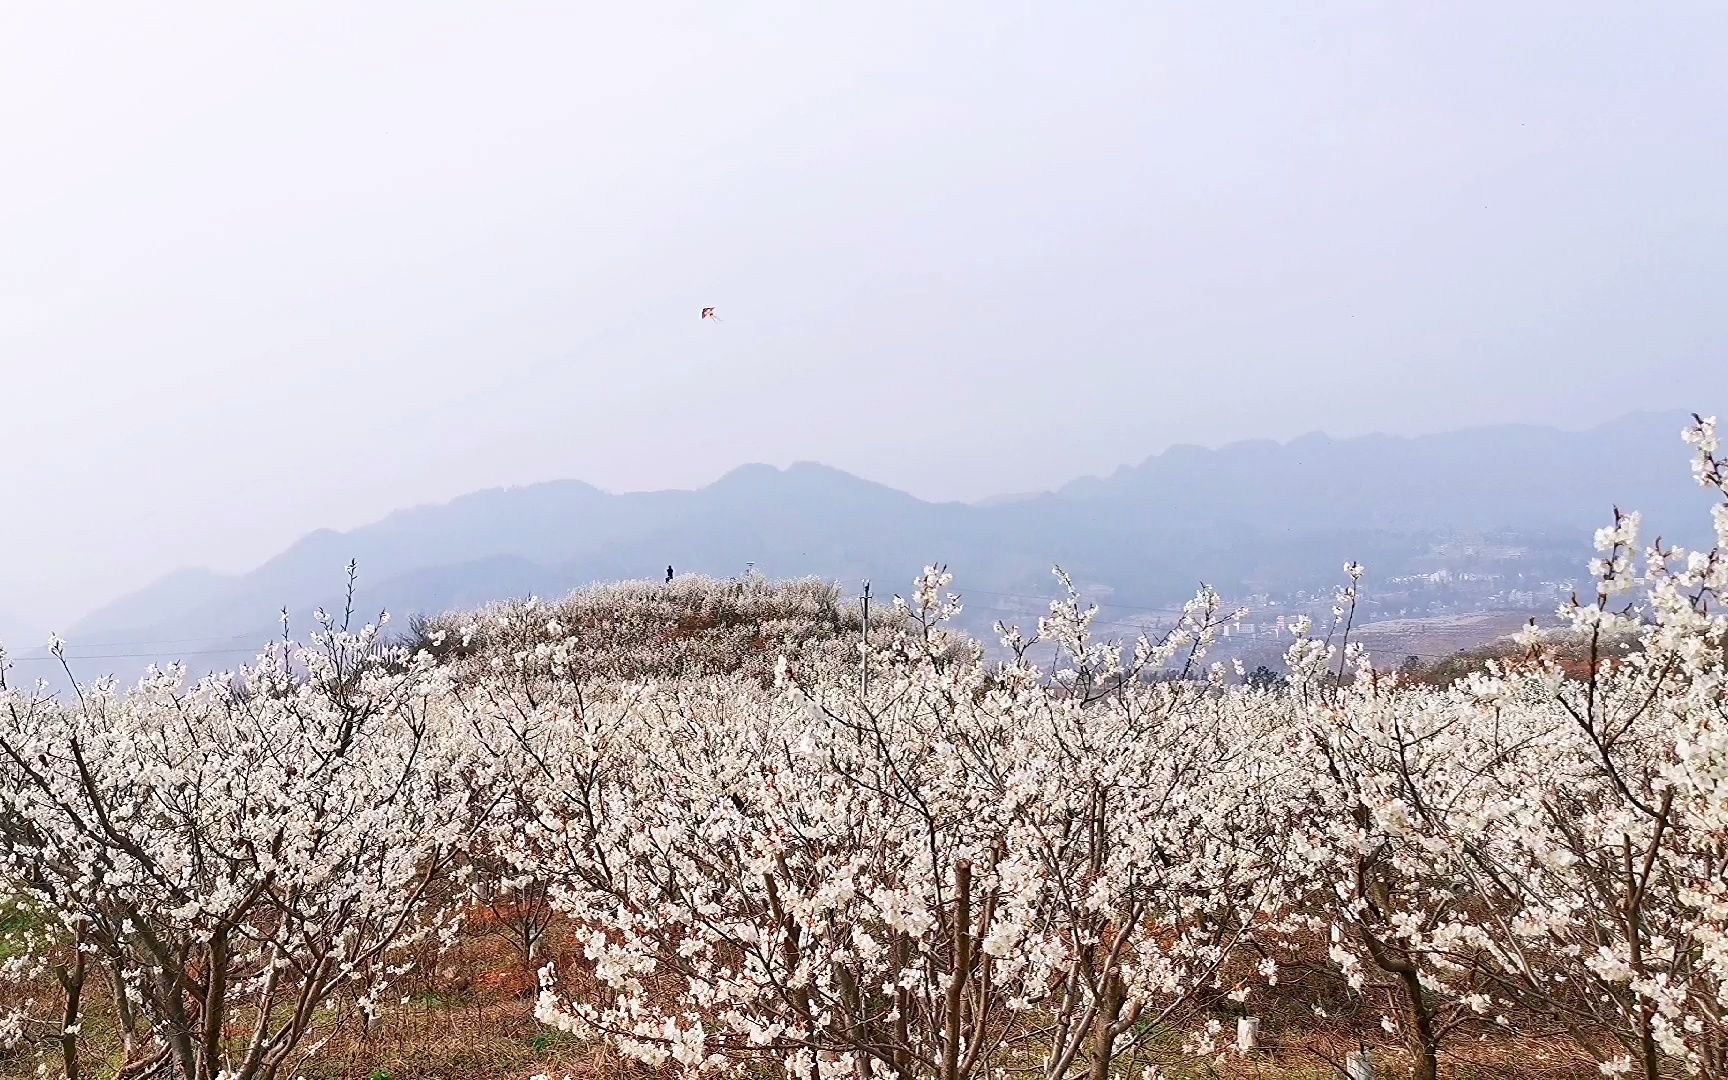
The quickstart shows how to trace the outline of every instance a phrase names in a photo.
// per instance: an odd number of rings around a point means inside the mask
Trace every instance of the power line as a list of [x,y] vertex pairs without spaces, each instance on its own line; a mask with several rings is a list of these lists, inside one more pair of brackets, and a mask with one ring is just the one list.
[[[1094,603],[1101,608],[1108,607],[1126,608],[1151,612],[1172,614],[1179,613],[1181,605],[1152,605],[1113,600],[1097,601],[1082,597],[1083,601]],[[1026,594],[1016,594],[977,589],[963,589],[959,590],[963,604],[967,595],[979,595],[1032,601],[1047,605],[1062,598],[1051,596],[1042,597]]]
[[71,648],[125,647],[207,642],[236,641],[244,638],[269,637],[276,631],[265,629],[224,636],[207,635],[203,636],[171,639],[146,639],[115,641],[63,641],[64,647]]
[[[260,642],[258,646],[241,646],[233,648],[192,650],[175,654],[173,658],[255,654],[276,635],[273,629],[262,629],[226,636],[207,636],[183,638],[64,642],[66,650],[85,648],[137,648],[192,643],[235,641],[251,638]],[[1042,615],[1051,603],[1059,601],[1063,597],[962,588],[959,593],[963,608],[1005,616]],[[1179,617],[1182,606],[1173,603],[1153,604],[1113,599],[1097,600],[1081,597],[1081,601],[1105,610],[1118,608]],[[161,649],[152,651],[65,655],[68,661],[136,659],[161,659]],[[973,595],[1028,602],[1039,606],[1030,611],[994,604],[969,602]],[[8,658],[11,663],[43,662],[57,663],[59,658],[52,656],[13,656]],[[1456,655],[1395,650],[1410,655],[1431,659],[1443,659]],[[1259,641],[1262,635],[1240,635],[1250,640]],[[1255,614],[1269,613],[1263,609]]]
[[[80,655],[67,655],[63,658],[68,662],[92,660],[119,659],[160,659],[163,655],[159,652],[135,652],[133,653],[119,653]],[[258,648],[241,646],[233,649],[199,650],[178,653],[174,657],[251,654],[255,655],[259,652]],[[50,655],[40,656],[8,657],[8,663],[46,662],[51,663],[59,663],[62,658]]]

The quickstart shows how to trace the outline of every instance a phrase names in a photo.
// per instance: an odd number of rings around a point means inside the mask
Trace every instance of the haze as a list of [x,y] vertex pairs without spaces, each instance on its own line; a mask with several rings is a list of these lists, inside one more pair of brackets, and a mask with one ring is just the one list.
[[1042,488],[1180,443],[1379,430],[1414,433],[1494,421],[1594,424],[1630,409],[1687,407],[1723,390],[1728,9],[1716,4],[1324,5],[1284,14],[1266,6],[1053,4],[837,5],[11,5],[0,6],[0,628],[63,626],[85,608],[179,565],[244,569],[315,526],[343,527],[480,487],[574,476],[613,490],[699,485],[740,462],[814,459],[935,499]]

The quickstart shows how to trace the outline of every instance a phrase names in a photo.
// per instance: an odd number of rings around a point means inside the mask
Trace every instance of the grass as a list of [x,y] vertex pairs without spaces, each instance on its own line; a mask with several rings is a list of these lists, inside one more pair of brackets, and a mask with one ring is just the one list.
[[49,928],[49,923],[34,906],[12,899],[0,902],[0,961],[11,960],[28,950],[24,940],[25,935],[40,933]]

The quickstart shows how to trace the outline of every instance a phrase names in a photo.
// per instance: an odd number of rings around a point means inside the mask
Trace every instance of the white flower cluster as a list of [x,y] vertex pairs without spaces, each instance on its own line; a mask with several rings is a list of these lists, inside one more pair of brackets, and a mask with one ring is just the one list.
[[[486,805],[487,780],[458,713],[444,706],[446,678],[427,664],[386,663],[373,628],[356,635],[329,629],[306,647],[278,646],[237,677],[212,678],[187,689],[179,671],[153,672],[129,692],[104,683],[81,688],[76,702],[57,702],[36,688],[0,687],[0,889],[60,933],[38,935],[36,955],[57,974],[67,1014],[54,1020],[69,1062],[82,1029],[78,1002],[97,993],[85,980],[100,977],[112,992],[129,1066],[166,1065],[180,1076],[286,1076],[325,1007],[342,997],[366,1012],[407,963],[415,944],[449,925],[451,885]],[[247,1030],[236,1049],[233,1027]]]
[[[463,906],[532,893],[577,945],[543,970],[537,1013],[546,1024],[603,1037],[632,1058],[692,1075],[773,1069],[800,1080],[980,1080],[1012,1069],[1067,1080],[1242,1052],[1220,1017],[1282,1003],[1324,1014],[1344,995],[1430,1080],[1451,1040],[1501,1028],[1568,1032],[1608,1075],[1728,1077],[1728,619],[1728,511],[1717,505],[1712,551],[1642,545],[1633,513],[1601,532],[1596,595],[1562,611],[1587,662],[1564,667],[1535,630],[1519,638],[1527,652],[1444,688],[1400,683],[1350,639],[1363,568],[1349,563],[1328,632],[1301,623],[1282,690],[1236,686],[1204,656],[1235,614],[1202,591],[1167,636],[1124,644],[1093,638],[1093,611],[1069,587],[1031,637],[1004,626],[1005,664],[944,626],[961,608],[946,571],[932,567],[865,632],[824,588],[777,599],[762,582],[623,587],[613,599],[506,605],[434,623],[412,657],[329,627],[310,647],[276,649],[240,675],[185,688],[168,672],[125,692],[101,683],[66,703],[17,687],[0,690],[0,866],[6,893],[38,916],[0,977],[35,990],[0,1026],[9,1042],[46,1038],[75,1055],[83,979],[111,980],[131,1063],[161,1062],[184,1076],[288,1076],[317,1046],[335,1001],[373,1010],[417,943],[448,935]],[[1700,481],[1727,496],[1712,422],[1689,431]],[[746,609],[787,618],[772,634],[752,629]]]

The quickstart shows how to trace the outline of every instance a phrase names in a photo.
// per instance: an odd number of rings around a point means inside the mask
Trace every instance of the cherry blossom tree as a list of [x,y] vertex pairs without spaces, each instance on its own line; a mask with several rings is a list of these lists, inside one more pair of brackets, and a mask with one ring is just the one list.
[[329,1010],[344,1001],[364,1013],[373,1012],[416,941],[449,927],[445,880],[485,809],[487,782],[438,701],[440,676],[425,665],[385,665],[374,628],[353,635],[327,626],[310,647],[278,646],[244,671],[183,688],[179,671],[153,673],[127,693],[106,682],[80,688],[70,704],[18,689],[0,690],[0,769],[6,796],[0,819],[0,868],[8,892],[52,914],[74,944],[74,961],[57,966],[65,1007],[63,1068],[75,1078],[83,983],[89,969],[106,967],[128,1057],[121,1075],[140,1076],[164,1067],[193,1080],[279,1076],[310,1049]]

